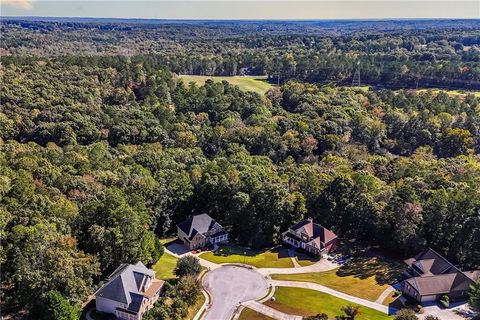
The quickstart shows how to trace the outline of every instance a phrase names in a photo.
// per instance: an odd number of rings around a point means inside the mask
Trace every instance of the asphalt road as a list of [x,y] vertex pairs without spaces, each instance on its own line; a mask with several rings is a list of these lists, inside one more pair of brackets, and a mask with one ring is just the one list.
[[243,267],[233,266],[223,266],[207,273],[203,280],[203,285],[212,297],[212,306],[207,312],[204,320],[223,320],[230,319],[239,303],[263,297],[268,292],[268,285],[263,276],[258,272]]

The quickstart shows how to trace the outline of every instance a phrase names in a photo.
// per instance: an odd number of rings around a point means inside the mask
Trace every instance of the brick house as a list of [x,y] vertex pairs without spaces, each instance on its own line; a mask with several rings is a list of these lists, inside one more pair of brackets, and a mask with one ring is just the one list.
[[178,238],[184,242],[190,249],[195,249],[204,247],[207,245],[228,242],[228,234],[219,223],[206,214],[200,214],[188,218],[177,225],[177,230]]
[[147,268],[140,261],[136,264],[123,264],[119,267],[108,277],[103,285],[95,294],[96,298],[95,302],[97,311],[108,313],[115,315],[117,319],[128,320],[141,320],[145,312],[151,309],[159,297],[164,281],[155,279],[155,272]]
[[402,287],[402,292],[406,295],[420,302],[430,302],[438,300],[446,294],[452,300],[466,300],[468,297],[469,286],[480,278],[480,271],[475,271],[463,272],[431,248],[427,248],[416,256],[405,261],[408,267],[406,274],[410,277],[404,281]]
[[319,224],[313,222],[313,220],[309,218],[301,221],[292,226],[282,234],[282,239],[283,243],[290,245],[296,248],[302,249],[314,255],[321,256],[330,252],[335,249],[337,238],[336,234]]

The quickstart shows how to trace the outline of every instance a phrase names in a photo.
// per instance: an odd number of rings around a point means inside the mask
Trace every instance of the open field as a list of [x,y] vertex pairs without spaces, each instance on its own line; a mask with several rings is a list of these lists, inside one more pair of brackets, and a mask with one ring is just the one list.
[[178,77],[183,80],[185,84],[193,82],[200,86],[204,84],[206,80],[210,79],[216,82],[220,82],[224,80],[234,85],[238,86],[241,90],[246,91],[251,91],[256,92],[263,96],[265,93],[273,87],[271,84],[266,81],[266,77],[258,76],[233,76],[229,77],[217,76],[210,76],[188,75],[179,75]]
[[262,251],[251,250],[237,246],[230,245],[221,247],[215,252],[207,252],[200,255],[201,258],[216,263],[242,263],[251,265],[260,268],[290,268],[294,266],[288,254],[287,249],[282,247],[275,248],[270,250]]
[[244,308],[238,319],[239,320],[273,320],[273,318],[267,316],[257,312],[253,310],[248,308]]
[[[352,303],[336,297],[320,292],[312,290],[299,288],[279,287],[276,290],[275,295],[276,301],[267,301],[264,304],[283,312],[303,316],[309,316],[321,313],[325,313],[332,319],[336,316],[344,315],[341,308]],[[385,320],[392,319],[392,317],[378,311],[366,307],[360,306],[360,310],[361,314],[354,319],[359,320]]]
[[152,268],[156,273],[156,277],[159,279],[166,280],[175,278],[173,271],[176,265],[178,259],[175,257],[165,252],[159,260],[152,267]]

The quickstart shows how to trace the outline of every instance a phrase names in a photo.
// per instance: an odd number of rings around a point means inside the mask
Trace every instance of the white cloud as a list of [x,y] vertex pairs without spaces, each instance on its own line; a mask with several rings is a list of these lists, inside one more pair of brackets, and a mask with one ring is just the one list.
[[1,4],[21,9],[25,9],[26,10],[31,9],[33,8],[33,4],[35,0],[0,0]]

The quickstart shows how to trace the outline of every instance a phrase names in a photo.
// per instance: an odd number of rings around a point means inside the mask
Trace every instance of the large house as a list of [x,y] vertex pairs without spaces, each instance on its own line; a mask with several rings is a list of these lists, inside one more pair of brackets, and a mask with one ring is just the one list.
[[144,313],[151,309],[158,298],[165,281],[155,279],[155,272],[147,268],[140,262],[134,265],[130,264],[123,264],[114,271],[106,280],[103,286],[95,293],[96,299],[96,307],[97,311],[108,313],[115,315],[117,319],[134,320],[141,320]]
[[219,223],[206,214],[200,214],[198,215],[192,216],[177,225],[177,230],[178,238],[181,240],[191,249],[201,248],[207,246],[205,245],[220,243],[228,241],[228,234]]
[[282,234],[282,239],[284,243],[293,246],[293,247],[302,249],[312,254],[321,256],[334,250],[337,239],[337,235],[319,224],[313,222],[313,220],[309,218],[301,221],[292,226]]
[[463,272],[431,248],[427,248],[416,256],[405,261],[408,267],[406,274],[410,277],[403,282],[402,292],[407,295],[420,302],[430,302],[435,301],[446,295],[453,300],[463,300],[467,299],[469,287],[473,283],[480,278],[480,271],[475,271]]

